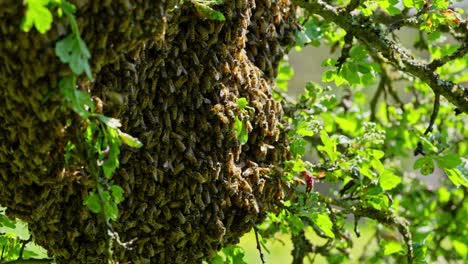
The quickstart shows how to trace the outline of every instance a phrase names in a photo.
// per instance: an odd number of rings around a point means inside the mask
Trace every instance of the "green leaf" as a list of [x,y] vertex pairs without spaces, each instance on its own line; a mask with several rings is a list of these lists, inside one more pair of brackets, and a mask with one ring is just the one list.
[[248,103],[247,99],[243,97],[237,99],[237,103],[240,109],[243,110],[247,107]]
[[440,168],[446,169],[450,169],[454,168],[462,162],[461,158],[456,154],[448,154],[444,156],[434,156],[434,158],[437,162]]
[[93,80],[90,67],[88,61],[91,56],[89,51],[86,46],[84,42],[78,35],[74,34],[69,34],[68,36],[61,40],[56,43],[55,51],[57,55],[63,63],[68,63],[73,72],[77,75],[81,75],[84,71],[90,80]]
[[299,173],[305,170],[305,168],[303,160],[298,158],[299,159],[294,160],[293,163],[292,172]]
[[414,263],[423,264],[427,263],[426,259],[427,249],[426,239],[424,239],[424,240],[420,242],[416,242],[412,244],[414,252],[414,257],[413,261]]
[[388,197],[387,196],[379,186],[375,186],[368,189],[366,197],[366,200],[369,205],[378,210],[387,210],[390,202]]
[[458,168],[454,168],[450,169],[445,168],[444,170],[450,180],[454,185],[458,187],[458,186],[462,185],[468,188],[468,180],[465,175],[464,176]]
[[388,171],[384,171],[380,176],[379,183],[382,189],[385,190],[390,190],[394,188],[400,184],[402,180],[401,177],[398,176]]
[[301,30],[297,30],[295,36],[296,44],[301,47],[302,47],[306,46],[304,45],[311,42],[311,40],[304,31]]
[[110,127],[106,127],[106,130],[104,130],[106,140],[109,148],[107,158],[102,165],[105,177],[108,179],[111,178],[111,177],[115,170],[119,167],[119,163],[118,156],[120,152],[119,145],[120,147],[120,137],[119,137],[117,129],[115,129]]
[[113,128],[117,128],[121,126],[120,120],[116,119],[117,118],[112,118],[105,116],[101,114],[95,114],[94,116],[96,117],[106,125]]
[[245,255],[245,253],[243,249],[241,247],[237,246],[227,246],[222,250],[223,252],[226,256],[226,262],[224,263],[237,264],[247,264],[244,259]]
[[70,104],[72,109],[82,118],[88,118],[95,109],[95,105],[87,93],[76,89],[76,78],[73,76],[68,76],[63,78],[59,82],[59,87],[62,94],[65,98]]
[[216,4],[219,2],[213,1],[212,1],[191,0],[200,16],[201,16],[207,19],[218,21],[225,21],[225,17],[224,17],[223,13],[220,12],[215,10],[209,6],[207,5],[210,4]]
[[234,128],[236,132],[236,136],[238,139],[241,145],[243,145],[247,143],[248,139],[248,133],[244,124],[236,115],[235,119],[235,123]]
[[65,149],[64,157],[65,159],[65,164],[68,164],[71,158],[71,155],[72,151],[76,149],[76,146],[72,143],[69,141],[68,141],[66,146]]
[[66,1],[60,1],[60,8],[63,9],[64,12],[71,15],[75,13],[76,11],[76,7],[72,4]]
[[357,121],[352,118],[344,118],[339,116],[335,116],[335,120],[339,127],[346,132],[353,133],[356,131],[358,123],[357,122]]
[[320,137],[324,145],[322,146],[318,146],[317,149],[326,153],[330,159],[331,162],[335,162],[338,159],[339,153],[336,149],[336,140],[332,140],[328,135],[328,134],[325,130],[321,130],[323,131],[320,131]]
[[378,160],[379,160],[384,157],[385,154],[386,153],[380,150],[374,149],[368,149],[367,151],[369,154],[371,156]]
[[302,136],[314,136],[316,133],[313,124],[304,120],[300,120],[296,128],[296,133]]
[[369,54],[365,47],[361,45],[355,45],[357,46],[353,46],[350,51],[350,56],[355,60],[361,60],[359,61],[366,59],[369,55]]
[[112,196],[116,204],[118,204],[124,200],[124,191],[122,187],[118,185],[111,185],[110,189],[111,189]]
[[292,157],[300,157],[304,155],[306,150],[305,149],[306,141],[302,138],[297,138],[292,141],[290,145],[290,149]]
[[464,258],[465,260],[468,255],[468,245],[465,243],[461,241],[455,239],[451,241],[454,248],[458,255],[463,258]]
[[357,66],[353,63],[352,63],[347,62],[342,65],[342,70],[341,68],[340,75],[351,85],[356,85],[361,83],[361,80],[359,75]]
[[88,196],[84,198],[84,205],[85,205],[94,213],[100,213],[102,209],[101,206],[100,202],[99,197],[96,193],[92,192],[88,195]]
[[119,130],[118,131],[119,136],[122,141],[122,142],[131,147],[135,148],[139,148],[143,146],[143,143],[136,138],[130,135]]
[[433,173],[435,168],[435,165],[433,160],[433,156],[423,156],[415,161],[413,169],[420,169],[422,175],[428,175]]
[[390,240],[381,240],[380,242],[380,246],[382,247],[384,252],[382,253],[385,255],[389,255],[394,254],[400,252],[402,252],[404,249],[402,244],[396,241]]
[[288,91],[288,82],[292,77],[294,75],[294,71],[287,61],[286,60],[282,60],[279,64],[278,69],[278,75],[276,79],[276,81],[278,88],[282,91]]
[[107,220],[108,219],[117,220],[118,216],[118,210],[117,203],[116,203],[111,199],[111,195],[107,190],[101,192],[105,208],[104,207],[104,212]]
[[427,138],[420,136],[419,138],[424,148],[425,149],[432,152],[436,153],[438,152],[438,148],[431,143]]
[[3,212],[1,212],[0,215],[0,227],[7,227],[13,229],[17,228],[16,227],[16,222],[11,220],[6,216],[5,216]]
[[41,34],[43,34],[48,31],[51,27],[53,19],[52,13],[50,11],[47,6],[51,0],[25,0],[27,7],[25,16],[21,24],[21,29],[26,32],[29,32],[33,25]]
[[403,0],[403,3],[405,7],[410,8],[418,8],[418,9],[422,8],[424,1],[425,0]]
[[210,264],[224,264],[224,260],[223,259],[220,255],[216,255],[210,262]]
[[327,214],[323,213],[319,213],[312,215],[312,221],[323,231],[326,236],[331,238],[335,238],[335,236],[332,230],[333,226],[333,222],[332,222]]
[[329,82],[333,81],[336,77],[336,71],[334,70],[329,70],[325,71],[322,75],[322,81],[325,82]]

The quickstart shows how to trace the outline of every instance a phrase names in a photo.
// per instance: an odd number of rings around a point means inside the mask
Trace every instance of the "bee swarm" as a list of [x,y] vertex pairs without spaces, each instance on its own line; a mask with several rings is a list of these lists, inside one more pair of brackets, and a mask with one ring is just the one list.
[[[124,188],[126,200],[119,205],[120,218],[112,224],[121,241],[135,241],[128,250],[114,243],[114,258],[124,263],[197,263],[210,258],[225,245],[235,243],[281,201],[282,195],[277,165],[288,159],[287,143],[278,125],[282,114],[281,105],[273,99],[271,93],[279,61],[288,45],[292,44],[296,27],[293,7],[289,0],[243,0],[229,1],[215,8],[224,14],[226,21],[213,21],[202,16],[188,0],[182,4],[172,0],[160,1],[72,1],[77,7],[77,19],[82,35],[92,54],[91,63],[95,81],[80,80],[79,88],[89,92],[101,105],[104,114],[122,120],[122,130],[140,139],[145,146],[137,150],[123,147],[120,156],[120,167],[111,180]],[[58,263],[106,263],[106,229],[103,223],[83,205],[83,199],[94,186],[79,159],[64,165],[64,151],[66,143],[82,132],[78,125],[67,125],[67,119],[79,124],[79,118],[64,106],[57,84],[60,77],[69,73],[67,66],[60,63],[54,52],[54,43],[66,34],[68,26],[66,20],[55,17],[52,29],[45,34],[20,32],[22,1],[7,0],[0,4],[0,96],[0,204],[7,207],[7,215],[28,221],[35,242],[45,247]],[[240,145],[234,127],[235,117],[244,120],[249,136],[247,144]],[[237,104],[237,98],[245,97],[253,110],[241,111]]]

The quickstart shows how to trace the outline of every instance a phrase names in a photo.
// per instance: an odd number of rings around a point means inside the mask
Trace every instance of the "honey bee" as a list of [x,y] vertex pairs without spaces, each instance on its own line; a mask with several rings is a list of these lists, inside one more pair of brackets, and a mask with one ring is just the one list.
[[187,50],[187,43],[185,38],[181,38],[177,41],[179,41],[180,47],[182,52],[186,52]]
[[176,175],[183,171],[185,167],[184,163],[180,162],[182,163],[178,163],[173,170],[174,175]]
[[201,184],[206,182],[209,180],[203,176],[204,175],[199,172],[195,172],[193,175],[197,181]]
[[209,192],[208,191],[204,191],[206,192],[203,192],[204,197],[204,201],[206,205],[207,205],[211,204],[211,197]]
[[220,175],[222,165],[221,167],[221,163],[217,162],[213,169],[213,178],[214,180],[218,180]]
[[199,206],[200,210],[204,210],[205,206],[206,208],[204,201],[203,203],[202,197],[200,193],[197,193],[195,196],[195,204],[197,204]]
[[192,165],[194,165],[198,163],[198,160],[197,160],[193,151],[192,148],[188,148],[186,152],[185,151],[185,156],[189,161]]
[[178,139],[176,139],[175,142],[175,144],[177,148],[180,152],[184,152],[186,149],[186,147],[182,140]]
[[172,217],[172,215],[170,209],[166,206],[165,205],[162,209],[163,214],[166,220],[169,221]]
[[240,186],[244,192],[248,193],[252,193],[252,188],[248,182],[244,179],[240,179]]
[[180,223],[180,224],[184,224],[186,222],[186,218],[185,217],[182,213],[181,211],[177,210],[176,216]]
[[192,54],[192,59],[194,63],[195,66],[200,66],[200,62],[196,53],[194,51]]

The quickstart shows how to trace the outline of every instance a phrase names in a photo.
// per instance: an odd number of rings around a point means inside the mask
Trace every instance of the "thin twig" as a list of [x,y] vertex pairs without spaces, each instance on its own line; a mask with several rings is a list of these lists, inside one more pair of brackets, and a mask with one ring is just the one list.
[[259,252],[260,257],[262,264],[266,264],[266,263],[263,252],[262,251],[260,241],[259,242],[258,230],[255,224],[254,227],[253,225],[256,240],[257,248]]
[[436,93],[435,96],[434,101],[434,105],[433,110],[431,115],[429,124],[425,132],[424,131],[424,135],[426,135],[431,132],[439,111],[440,103],[440,94]]
[[378,101],[382,93],[385,89],[385,82],[383,78],[381,78],[377,90],[372,98],[370,102],[371,113],[370,120],[371,122],[375,122],[376,118],[376,109]]
[[22,259],[23,257],[23,255],[26,244],[32,241],[32,240],[31,236],[29,239],[25,240],[21,240],[22,244],[21,248],[20,249],[18,259]]
[[342,50],[340,57],[339,57],[335,66],[337,67],[337,71],[340,72],[342,66],[350,56],[350,50],[351,50],[354,38],[354,36],[350,33],[349,32],[345,35],[344,40],[345,42],[343,47]]

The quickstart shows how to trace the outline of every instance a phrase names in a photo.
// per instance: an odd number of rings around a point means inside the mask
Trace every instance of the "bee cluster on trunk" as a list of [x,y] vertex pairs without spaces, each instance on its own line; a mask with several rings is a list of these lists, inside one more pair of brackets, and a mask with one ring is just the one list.
[[[288,158],[288,146],[279,125],[282,113],[281,105],[272,98],[271,91],[279,62],[287,46],[293,43],[295,26],[294,10],[289,0],[269,1],[235,0],[216,7],[227,17],[225,21],[214,21],[202,16],[189,1],[182,4],[170,1],[74,1],[78,9],[77,20],[92,54],[93,82],[81,80],[80,88],[89,92],[100,105],[104,114],[122,120],[122,130],[140,139],[145,146],[137,150],[124,147],[119,158],[121,164],[112,181],[124,187],[126,200],[119,205],[120,218],[112,224],[121,241],[135,240],[129,250],[114,243],[114,255],[117,260],[138,263],[198,263],[213,256],[225,245],[239,242],[239,238],[281,202],[283,196],[278,165]],[[8,215],[20,218],[28,222],[35,241],[43,246],[61,263],[106,263],[106,229],[97,215],[91,214],[83,203],[83,199],[94,185],[79,160],[64,167],[64,147],[81,129],[67,125],[67,119],[78,120],[62,105],[56,80],[68,70],[54,57],[53,44],[63,33],[66,22],[60,22],[56,28],[44,35],[19,32],[21,4],[10,0],[0,12],[8,18],[0,24],[0,57],[7,62],[0,64],[0,95],[3,101],[0,111],[0,203],[8,208]],[[248,133],[248,141],[241,146],[234,127],[236,117],[242,120]],[[238,98],[245,98],[254,110],[242,111],[237,104]]]

